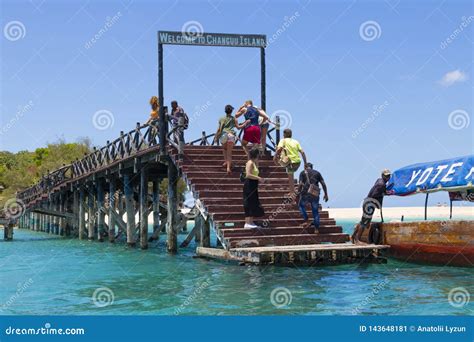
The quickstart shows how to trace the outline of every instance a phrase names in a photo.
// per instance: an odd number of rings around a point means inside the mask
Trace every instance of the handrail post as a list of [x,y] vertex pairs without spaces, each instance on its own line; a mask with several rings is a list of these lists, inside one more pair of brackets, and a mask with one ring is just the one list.
[[276,149],[277,151],[277,147],[280,141],[280,116],[277,115],[275,118],[275,123],[276,123],[275,128],[275,132],[276,140],[275,138],[276,144]]
[[159,87],[158,91],[159,103],[159,120],[160,124],[159,128],[160,134],[159,138],[160,150],[160,155],[166,155],[167,151],[167,138],[168,128],[167,121],[165,117],[166,113],[165,114],[164,99],[164,93],[163,84],[164,86],[163,77],[163,47],[160,42],[158,45],[158,79]]
[[178,128],[176,131],[178,134],[178,155],[182,155],[184,152],[184,142],[182,138],[181,140],[181,135],[185,133],[183,133],[184,121],[184,117],[179,117],[178,122]]

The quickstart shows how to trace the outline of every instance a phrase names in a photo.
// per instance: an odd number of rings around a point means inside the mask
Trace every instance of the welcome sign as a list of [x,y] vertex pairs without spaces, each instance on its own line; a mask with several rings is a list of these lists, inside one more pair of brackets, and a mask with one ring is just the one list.
[[265,35],[250,35],[234,34],[212,33],[188,32],[164,31],[158,31],[158,40],[160,44],[189,45],[214,46],[239,47],[252,47],[265,48],[267,44]]
[[474,176],[474,155],[433,162],[416,164],[412,165],[396,170],[391,177],[388,186],[393,186],[394,194],[396,195],[403,196],[421,192],[432,192],[444,190],[465,190],[474,188],[473,182]]

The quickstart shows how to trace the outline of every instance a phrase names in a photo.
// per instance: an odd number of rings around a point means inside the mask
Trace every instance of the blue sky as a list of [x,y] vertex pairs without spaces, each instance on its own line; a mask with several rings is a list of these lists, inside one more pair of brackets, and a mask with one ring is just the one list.
[[[208,32],[249,33],[265,34],[274,39],[267,49],[267,113],[282,113],[311,160],[322,173],[328,184],[332,207],[359,205],[383,168],[395,169],[414,163],[473,154],[473,89],[472,78],[474,13],[471,1],[140,1],[69,1],[33,0],[29,1],[1,1],[1,58],[2,62],[1,95],[2,130],[0,137],[2,150],[31,150],[62,137],[71,142],[82,136],[90,137],[97,146],[118,136],[120,130],[130,130],[149,115],[148,98],[157,93],[157,31],[199,27]],[[201,131],[213,131],[226,103],[236,106],[251,97],[259,104],[259,49],[165,46],[165,103],[176,98],[189,115],[198,117],[186,133],[188,137],[198,138]],[[113,114],[114,124],[106,130],[95,129],[92,119],[95,112],[105,109]],[[388,198],[385,205],[423,205],[423,195],[409,198]],[[447,194],[432,196],[432,203],[447,201]],[[100,37],[94,43],[88,44],[97,33]],[[110,27],[99,35],[108,22]]]

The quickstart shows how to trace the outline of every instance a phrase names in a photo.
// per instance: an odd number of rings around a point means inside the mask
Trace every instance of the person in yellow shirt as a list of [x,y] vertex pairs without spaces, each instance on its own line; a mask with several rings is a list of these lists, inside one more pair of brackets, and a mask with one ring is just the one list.
[[287,175],[288,173],[288,189],[289,191],[288,196],[291,197],[295,195],[294,186],[294,173],[297,171],[301,164],[301,158],[303,160],[305,167],[307,163],[306,156],[299,142],[292,138],[292,130],[288,128],[283,131],[284,138],[279,143],[274,158],[275,164],[280,165],[285,164]]
[[160,106],[158,97],[154,96],[152,96],[149,102],[151,106],[151,111],[150,116],[146,123],[147,124],[149,124],[153,122],[157,122],[159,119],[159,112]]

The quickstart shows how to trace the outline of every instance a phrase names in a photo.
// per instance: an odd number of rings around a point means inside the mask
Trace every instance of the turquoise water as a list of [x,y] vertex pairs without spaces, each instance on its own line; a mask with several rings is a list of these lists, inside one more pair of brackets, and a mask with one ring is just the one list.
[[[315,268],[292,268],[269,266],[241,266],[234,264],[193,258],[195,244],[181,250],[177,256],[168,255],[165,250],[164,240],[150,246],[150,250],[129,249],[125,245],[83,241],[23,230],[15,230],[14,242],[0,242],[0,314],[100,315],[104,314],[121,315],[157,314],[162,315],[262,315],[285,314],[312,315],[344,315],[361,314],[416,315],[429,314],[440,315],[473,314],[473,303],[464,304],[467,292],[474,296],[473,270],[465,268],[435,267],[403,263],[392,259],[386,265],[344,266]],[[353,222],[343,222],[346,231],[353,226]],[[448,299],[451,290],[455,296],[452,306]]]

